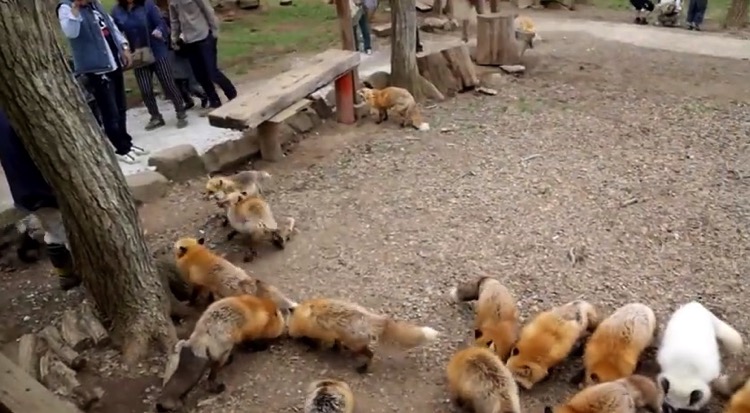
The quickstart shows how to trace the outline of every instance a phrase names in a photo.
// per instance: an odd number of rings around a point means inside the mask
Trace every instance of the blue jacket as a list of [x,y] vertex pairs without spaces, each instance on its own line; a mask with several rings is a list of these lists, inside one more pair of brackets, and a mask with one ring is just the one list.
[[30,156],[12,127],[4,112],[0,111],[0,160],[6,176],[13,200],[17,207],[32,212],[42,207],[59,208],[54,192],[32,160]]
[[[110,17],[102,7],[98,0],[95,0],[80,8],[80,23],[75,19],[60,20],[63,30],[70,44],[74,63],[74,69],[76,73],[102,73],[112,71],[120,67],[120,55],[123,50],[123,45],[126,41]],[[99,25],[96,15],[101,16],[103,23],[110,33],[106,40],[102,35],[102,30]],[[57,6],[57,14],[61,13],[60,6],[64,5],[71,6],[72,0],[60,0]],[[115,62],[109,59],[111,51]]]
[[[169,29],[163,20],[159,9],[152,0],[135,1],[132,9],[128,10],[118,5],[113,6],[111,15],[115,23],[127,39],[132,50],[144,47],[150,47],[154,55],[157,60],[168,57],[168,45],[167,40],[170,39]],[[157,28],[162,34],[162,39],[158,39],[150,34]]]

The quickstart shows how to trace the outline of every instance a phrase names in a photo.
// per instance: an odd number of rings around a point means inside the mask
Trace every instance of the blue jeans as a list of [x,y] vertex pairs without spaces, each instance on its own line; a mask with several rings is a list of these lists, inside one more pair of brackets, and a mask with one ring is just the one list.
[[687,13],[687,23],[692,23],[696,25],[701,25],[703,22],[705,14],[707,7],[707,0],[690,0]]
[[[357,25],[361,33],[363,44],[365,50],[372,50],[371,39],[371,35],[369,25],[367,18],[367,14],[363,12],[359,18]],[[359,42],[356,38],[357,29],[356,25],[354,29],[355,37],[355,49],[359,52]]]
[[127,131],[126,123],[127,119],[126,112],[127,108],[123,74],[121,68],[103,75],[87,74],[91,87],[91,91],[94,96],[96,104],[99,110],[100,119],[106,135],[114,147],[116,154],[121,155],[129,153],[132,148],[132,138]]
[[210,107],[216,108],[221,106],[221,101],[216,91],[214,84],[218,85],[230,101],[237,96],[237,90],[233,84],[218,67],[217,58],[217,40],[210,32],[208,37],[202,40],[184,45],[186,49],[190,65],[197,80],[204,90],[208,98]]

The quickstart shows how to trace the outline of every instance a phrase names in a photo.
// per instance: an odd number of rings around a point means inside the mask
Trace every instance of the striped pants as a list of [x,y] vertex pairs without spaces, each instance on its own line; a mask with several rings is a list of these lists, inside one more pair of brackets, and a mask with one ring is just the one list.
[[172,74],[172,69],[168,57],[163,57],[152,64],[147,66],[135,69],[134,74],[144,103],[148,111],[152,118],[159,118],[161,117],[156,100],[153,85],[153,74],[155,73],[167,98],[172,101],[177,114],[185,112],[185,103],[177,87]]

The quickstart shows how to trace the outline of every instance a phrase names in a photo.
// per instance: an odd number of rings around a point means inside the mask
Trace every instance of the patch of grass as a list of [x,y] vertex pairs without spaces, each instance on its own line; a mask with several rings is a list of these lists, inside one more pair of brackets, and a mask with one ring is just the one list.
[[[711,0],[708,4],[706,19],[714,21],[723,21],[726,16],[731,0]],[[616,10],[631,11],[633,8],[628,0],[590,0],[590,4],[596,7],[612,10]],[[683,18],[684,20],[684,15],[687,11],[688,3],[689,0],[682,0],[683,6]],[[658,0],[653,1],[658,2]]]

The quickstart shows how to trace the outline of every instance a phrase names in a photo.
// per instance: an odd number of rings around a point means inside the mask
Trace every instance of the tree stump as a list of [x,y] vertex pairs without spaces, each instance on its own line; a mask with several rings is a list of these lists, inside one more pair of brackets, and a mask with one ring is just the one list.
[[505,65],[511,65],[520,63],[520,55],[515,36],[514,23],[514,16],[509,14],[497,13],[491,13],[478,16],[477,37],[476,63],[480,65],[490,65],[494,66]]
[[459,44],[448,48],[420,55],[417,60],[420,73],[425,79],[431,83],[445,96],[453,96],[457,93],[473,88],[479,84],[479,80],[475,72],[468,47],[464,44]]

